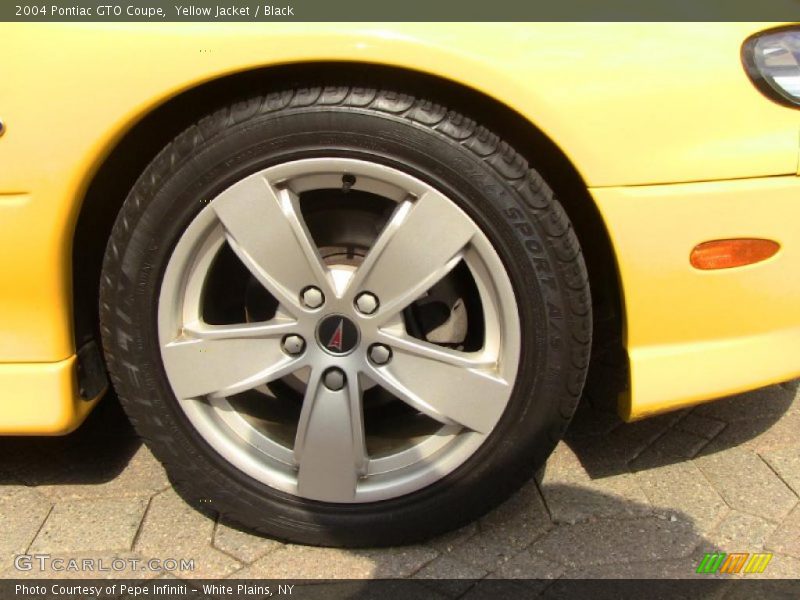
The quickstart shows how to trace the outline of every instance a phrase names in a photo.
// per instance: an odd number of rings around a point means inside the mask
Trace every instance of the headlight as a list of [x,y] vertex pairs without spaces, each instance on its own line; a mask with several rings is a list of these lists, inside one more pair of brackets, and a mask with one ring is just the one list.
[[748,74],[758,88],[770,98],[781,103],[800,107],[800,29],[782,29],[759,34],[747,40],[743,48],[742,58]]

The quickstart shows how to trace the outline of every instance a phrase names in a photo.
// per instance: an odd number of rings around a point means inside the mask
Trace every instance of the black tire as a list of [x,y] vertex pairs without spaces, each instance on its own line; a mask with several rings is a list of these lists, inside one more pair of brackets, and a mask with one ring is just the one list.
[[[340,546],[386,546],[416,541],[467,524],[504,500],[534,474],[562,436],[574,412],[583,387],[591,342],[591,305],[587,274],[580,247],[568,218],[547,184],[512,147],[472,120],[436,104],[397,92],[349,87],[293,89],[250,98],[213,112],[180,134],[151,162],[128,196],[114,226],[104,260],[100,297],[100,317],[105,355],[114,386],[134,426],[166,468],[177,490],[199,509],[215,511],[224,518],[278,539],[308,544]],[[465,464],[427,488],[394,499],[364,504],[328,504],[292,496],[261,484],[229,465],[197,434],[177,404],[162,366],[156,328],[156,309],[162,275],[176,241],[207,199],[251,172],[285,160],[317,156],[321,154],[371,159],[395,166],[445,190],[480,226],[502,258],[517,296],[523,333],[520,371],[509,405],[491,436]]]

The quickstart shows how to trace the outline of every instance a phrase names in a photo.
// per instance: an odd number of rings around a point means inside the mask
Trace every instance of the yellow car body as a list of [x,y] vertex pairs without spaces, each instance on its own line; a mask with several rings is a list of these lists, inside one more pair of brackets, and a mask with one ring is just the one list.
[[[150,114],[184,92],[222,78],[252,70],[318,63],[375,65],[428,75],[481,94],[523,118],[558,147],[580,176],[602,219],[613,247],[623,311],[623,341],[629,362],[630,387],[619,403],[623,418],[633,419],[800,375],[800,111],[770,101],[748,80],[739,55],[746,38],[775,24],[758,23],[340,24],[17,24],[0,24],[0,53],[4,58],[0,113],[5,130],[0,140],[0,397],[0,432],[8,434],[62,434],[77,427],[97,400],[79,398],[73,312],[72,244],[87,189],[125,135]],[[756,265],[702,272],[690,266],[689,253],[700,242],[738,237],[765,238],[780,243],[778,254]]]

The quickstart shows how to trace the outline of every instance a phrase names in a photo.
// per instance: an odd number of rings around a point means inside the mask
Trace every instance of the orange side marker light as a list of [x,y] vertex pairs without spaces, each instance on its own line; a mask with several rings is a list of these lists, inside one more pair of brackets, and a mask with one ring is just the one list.
[[694,247],[690,255],[690,262],[693,267],[702,270],[713,270],[737,267],[756,263],[767,259],[775,255],[780,248],[779,244],[773,240],[761,239],[740,238],[736,239],[715,240],[701,243]]

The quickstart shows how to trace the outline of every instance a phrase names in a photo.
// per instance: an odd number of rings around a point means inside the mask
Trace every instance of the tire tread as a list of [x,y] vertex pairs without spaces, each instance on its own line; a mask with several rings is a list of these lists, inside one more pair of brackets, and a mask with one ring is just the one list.
[[[136,340],[126,338],[114,324],[117,319],[125,318],[125,308],[114,305],[122,289],[136,279],[133,274],[126,274],[127,284],[118,276],[125,268],[123,257],[135,240],[135,230],[146,211],[147,204],[170,173],[190,165],[198,149],[235,127],[261,116],[290,111],[317,110],[335,107],[383,114],[438,133],[464,148],[485,163],[517,193],[530,217],[538,223],[547,239],[547,246],[557,267],[555,275],[566,297],[567,323],[572,344],[558,410],[559,420],[550,426],[548,433],[552,446],[561,439],[576,408],[582,392],[591,346],[591,300],[588,275],[579,242],[567,214],[546,182],[517,150],[471,118],[434,102],[392,90],[347,86],[327,86],[282,90],[243,99],[204,117],[181,133],[156,156],[137,182],[123,206],[112,231],[104,261],[100,293],[100,316],[104,350],[112,382],[133,425],[166,466],[177,488],[193,497],[197,497],[197,481],[203,474],[190,465],[181,464],[181,453],[173,447],[175,440],[168,432],[146,395],[130,392],[141,388],[143,370],[122,355]],[[245,522],[245,517],[227,511],[222,517],[235,522]],[[232,497],[234,492],[222,489],[221,494]]]

